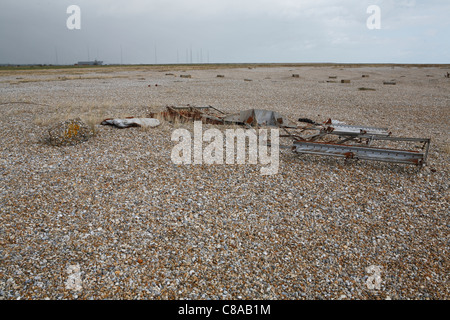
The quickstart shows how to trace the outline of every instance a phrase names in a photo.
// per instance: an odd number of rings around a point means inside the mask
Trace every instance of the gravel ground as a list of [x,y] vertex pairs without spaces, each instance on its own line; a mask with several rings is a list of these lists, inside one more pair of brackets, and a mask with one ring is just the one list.
[[[438,68],[364,67],[311,67],[248,68],[176,71],[94,69],[75,75],[69,71],[28,72],[0,74],[0,293],[0,299],[449,299],[449,241],[450,79],[443,78],[448,69]],[[152,129],[134,128],[122,129],[98,125],[102,117],[143,116],[165,105],[211,105],[229,113],[251,108],[275,110],[295,120],[301,116],[321,121],[331,118],[351,124],[387,127],[397,136],[432,138],[428,166],[420,170],[413,166],[364,161],[347,163],[343,159],[294,154],[288,149],[281,149],[278,174],[267,176],[260,175],[261,165],[176,165],[171,162],[171,133],[178,128],[193,129],[192,124],[173,124],[165,122]],[[48,125],[71,116],[80,116],[95,126],[96,135],[87,142],[75,146],[55,147],[43,142]],[[374,278],[380,280],[379,287],[368,286]],[[380,267],[379,274],[366,269],[371,266]],[[350,79],[350,84],[340,84],[341,79]],[[179,74],[190,74],[192,78],[180,78]],[[382,85],[394,79],[397,85]],[[361,87],[376,89],[362,92]]]

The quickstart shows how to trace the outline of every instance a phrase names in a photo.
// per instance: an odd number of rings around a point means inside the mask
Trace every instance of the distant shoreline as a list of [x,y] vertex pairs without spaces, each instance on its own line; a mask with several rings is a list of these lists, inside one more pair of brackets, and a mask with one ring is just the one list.
[[0,71],[42,70],[73,69],[85,69],[130,68],[143,68],[157,70],[170,68],[172,70],[182,69],[191,70],[195,70],[227,68],[241,68],[245,67],[249,68],[264,67],[344,67],[348,68],[369,67],[407,67],[430,68],[437,67],[447,69],[445,68],[450,68],[450,64],[413,64],[407,63],[403,64],[399,63],[205,63],[203,64],[123,64],[97,65],[47,65],[43,64],[29,65],[18,65],[12,64],[4,65],[0,65]]

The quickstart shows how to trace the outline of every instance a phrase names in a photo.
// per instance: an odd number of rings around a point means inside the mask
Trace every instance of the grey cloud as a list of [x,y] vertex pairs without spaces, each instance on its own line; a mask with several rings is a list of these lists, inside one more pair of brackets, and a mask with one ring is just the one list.
[[[344,0],[339,1],[323,0],[227,0],[197,0],[187,1],[177,0],[145,1],[141,0],[115,1],[98,0],[60,1],[22,1],[2,0],[0,7],[0,63],[58,63],[70,64],[82,60],[98,58],[108,63],[119,63],[122,59],[124,63],[188,63],[192,52],[192,62],[223,62],[363,62],[448,63],[450,48],[446,39],[450,29],[446,15],[450,8],[448,1]],[[81,30],[67,30],[66,25],[66,9],[71,3],[81,7]],[[366,10],[370,4],[380,5],[382,30],[367,30],[366,23],[368,16]]]

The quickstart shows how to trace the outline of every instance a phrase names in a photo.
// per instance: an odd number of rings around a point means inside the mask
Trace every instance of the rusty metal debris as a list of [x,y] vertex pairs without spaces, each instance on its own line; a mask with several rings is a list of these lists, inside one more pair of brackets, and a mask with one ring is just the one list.
[[149,115],[152,118],[161,118],[166,121],[173,122],[181,122],[202,121],[203,123],[214,124],[226,124],[222,117],[226,114],[218,109],[214,107],[210,106],[192,106],[188,105],[186,106],[166,106],[166,110],[158,113],[154,112]]
[[[249,127],[268,126],[276,126],[285,132],[279,137],[290,138],[292,145],[279,147],[284,148],[291,148],[295,153],[342,157],[346,159],[382,161],[417,165],[421,166],[426,165],[430,143],[430,138],[416,138],[394,137],[389,129],[369,126],[349,125],[339,121],[329,119],[322,124],[306,118],[300,118],[297,123],[275,111],[259,109],[249,109],[233,114],[228,114],[212,106],[205,106],[201,107],[186,105],[188,106],[167,106],[165,111],[158,113],[151,113],[150,117],[162,118],[167,121],[177,121],[181,122],[200,121],[204,123],[220,125],[233,124]],[[411,149],[410,144],[415,144]]]
[[[358,146],[319,142],[313,142],[295,141],[293,149],[295,152],[322,155],[342,157],[346,159],[371,160],[402,163],[407,164],[424,165],[426,162],[426,153],[424,154],[417,151],[403,150]],[[425,142],[425,140],[416,140],[421,142]]]
[[288,128],[296,128],[297,124],[289,120],[288,118],[277,112],[273,111],[258,109],[249,109],[244,111],[224,117],[224,121],[232,123],[243,124],[253,126],[276,126]]
[[248,126],[280,126],[290,128],[296,128],[297,124],[281,114],[274,111],[258,109],[250,109],[234,114],[227,114],[220,110],[212,106],[194,106],[189,105],[185,106],[166,106],[166,110],[158,113],[151,113],[150,117],[162,118],[167,121],[176,121],[183,122],[200,120],[204,123],[215,124],[234,124]]
[[[415,138],[393,137],[391,132],[386,128],[349,125],[329,119],[322,124],[318,124],[312,121],[305,121],[306,125],[297,127],[294,132],[284,128],[287,134],[282,136],[293,138],[293,142],[292,151],[299,153],[341,157],[346,159],[369,160],[390,162],[419,165],[422,166],[426,164],[430,143],[430,139],[426,138]],[[408,145],[414,144],[416,150],[408,149],[403,149]]]

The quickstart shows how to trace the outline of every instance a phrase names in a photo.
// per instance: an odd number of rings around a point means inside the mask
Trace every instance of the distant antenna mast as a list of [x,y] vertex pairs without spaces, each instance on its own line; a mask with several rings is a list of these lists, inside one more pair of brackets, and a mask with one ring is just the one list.
[[58,59],[58,55],[56,45],[55,48],[55,60],[56,58],[55,64],[58,65],[59,64]]
[[120,47],[120,64],[123,64],[123,57],[122,44]]
[[157,64],[157,50],[156,43],[154,48],[155,54],[155,64]]

